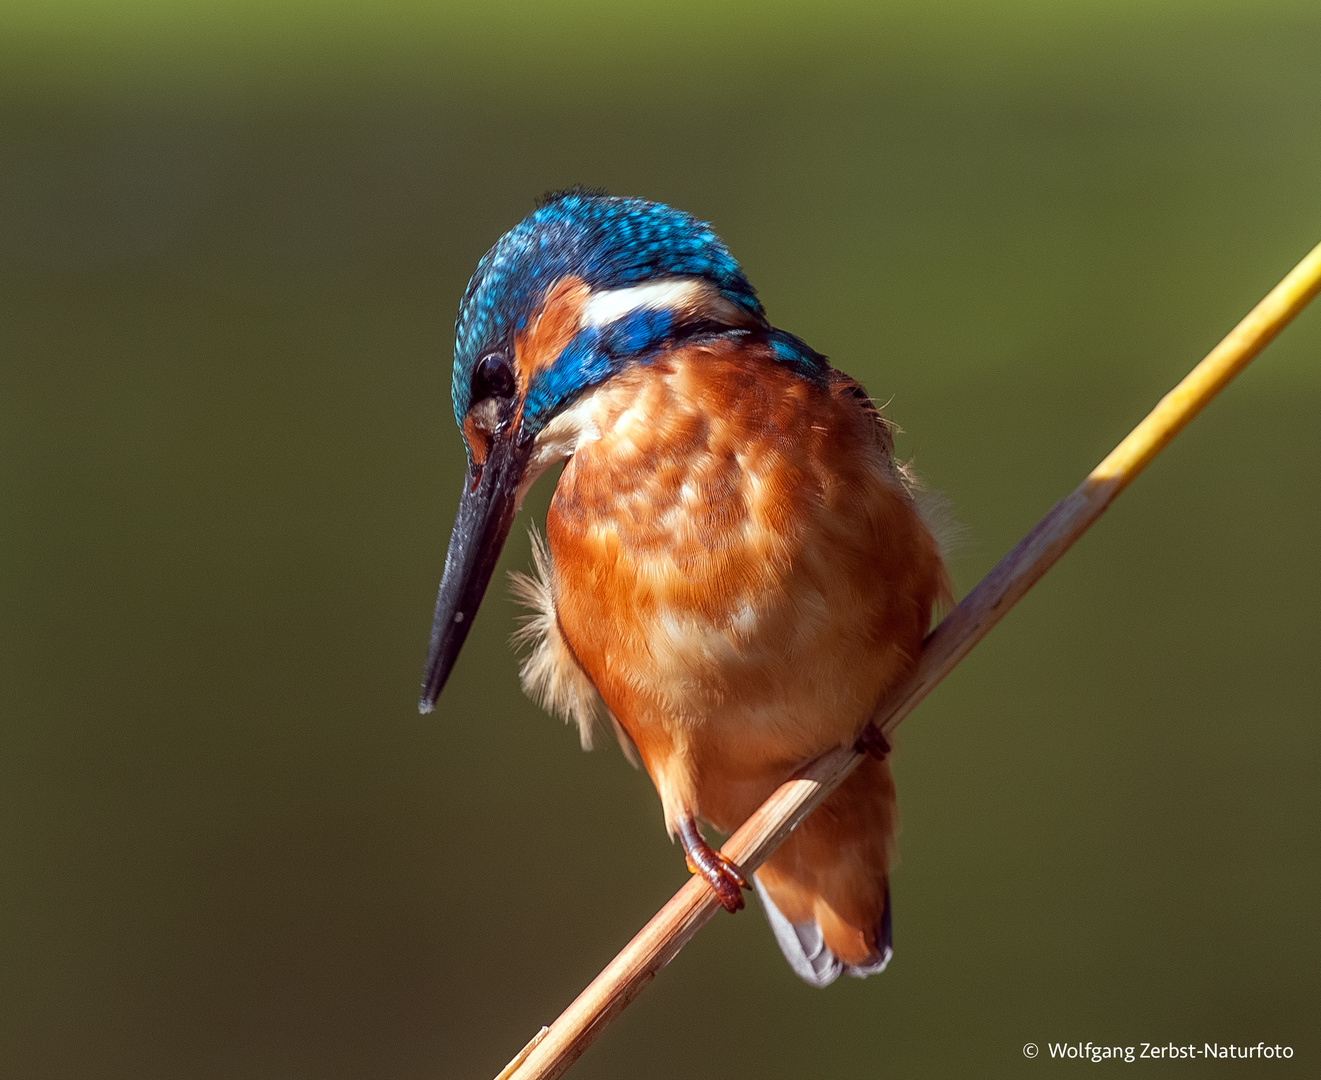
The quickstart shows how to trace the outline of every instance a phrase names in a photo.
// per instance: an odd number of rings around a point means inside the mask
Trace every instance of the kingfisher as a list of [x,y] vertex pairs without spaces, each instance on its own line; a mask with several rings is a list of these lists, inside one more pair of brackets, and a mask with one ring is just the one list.
[[612,730],[628,759],[646,770],[660,798],[667,830],[728,911],[739,910],[751,883],[791,969],[812,986],[883,971],[892,954],[889,874],[895,851],[896,793],[883,742],[751,877],[705,841],[701,825],[729,834],[809,759],[861,739],[879,702],[912,668],[935,611],[951,594],[939,544],[920,509],[916,482],[894,455],[893,429],[860,385],[797,337],[772,325],[743,270],[708,224],[665,204],[575,187],[550,194],[484,255],[462,296],[456,328],[451,402],[467,450],[467,469],[435,609],[419,710],[431,712],[470,629],[524,496],[539,476],[562,461],[542,539],[534,532],[534,572],[515,576],[514,592],[532,610],[517,638],[530,647],[521,668],[522,687],[542,706],[577,726],[585,750],[599,727]]

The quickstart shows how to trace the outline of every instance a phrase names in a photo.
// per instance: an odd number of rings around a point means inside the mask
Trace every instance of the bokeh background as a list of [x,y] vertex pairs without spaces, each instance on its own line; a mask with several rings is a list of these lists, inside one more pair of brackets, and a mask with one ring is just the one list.
[[[1300,2],[563,3],[7,1],[0,5],[0,1075],[33,1080],[489,1077],[549,1021],[687,876],[649,785],[611,746],[591,754],[519,694],[502,571],[436,715],[417,716],[415,691],[463,462],[448,403],[452,316],[475,260],[547,190],[579,181],[672,202],[716,223],[774,317],[860,378],[906,430],[901,449],[951,501],[970,538],[952,564],[962,593],[1321,237],[1321,6]],[[1321,312],[1308,312],[1209,409],[902,728],[896,761],[904,826],[895,889],[897,958],[884,976],[814,992],[791,976],[757,910],[714,920],[575,1067],[577,1078],[1029,1076],[1082,1067],[1049,1062],[1046,1042],[1292,1044],[1291,1076],[1321,1070],[1321,662]],[[1146,1064],[1147,1070],[1257,1074],[1263,1065]],[[519,527],[502,565],[525,566],[529,547]],[[546,481],[523,518],[544,515]]]

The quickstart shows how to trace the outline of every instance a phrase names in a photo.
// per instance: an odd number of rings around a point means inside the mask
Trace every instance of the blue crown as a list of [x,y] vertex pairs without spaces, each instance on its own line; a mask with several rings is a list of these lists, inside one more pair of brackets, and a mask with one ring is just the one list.
[[593,290],[623,287],[662,277],[699,276],[712,281],[726,298],[763,322],[764,311],[740,266],[709,225],[668,206],[638,198],[613,197],[604,193],[576,188],[549,195],[537,209],[507,233],[482,258],[465,291],[457,321],[452,399],[456,417],[461,424],[471,402],[472,371],[480,357],[495,348],[511,349],[514,333],[523,327],[539,307],[547,289],[564,276],[577,275]]

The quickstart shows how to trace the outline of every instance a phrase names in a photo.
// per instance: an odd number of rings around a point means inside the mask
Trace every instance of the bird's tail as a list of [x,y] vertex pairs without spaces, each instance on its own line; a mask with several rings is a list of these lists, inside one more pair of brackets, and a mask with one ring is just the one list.
[[894,786],[887,763],[868,757],[790,836],[755,875],[755,886],[779,945],[794,972],[813,986],[825,987],[845,972],[859,978],[882,971],[892,955],[890,899],[888,877],[897,822]]

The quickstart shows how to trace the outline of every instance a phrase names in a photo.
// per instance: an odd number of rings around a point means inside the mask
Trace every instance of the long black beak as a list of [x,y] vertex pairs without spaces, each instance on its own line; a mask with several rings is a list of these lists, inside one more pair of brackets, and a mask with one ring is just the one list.
[[528,460],[531,446],[516,434],[497,433],[490,441],[487,459],[482,466],[469,465],[447,555],[436,604],[419,705],[420,713],[431,713],[464,643],[512,525],[516,506],[518,486]]

